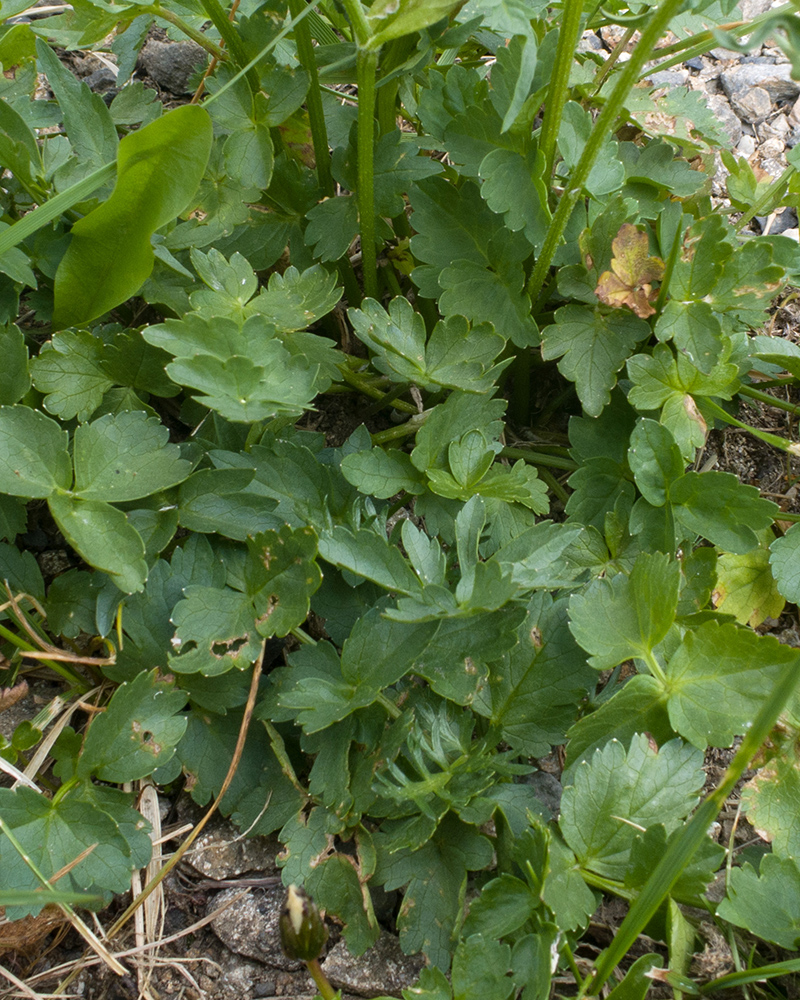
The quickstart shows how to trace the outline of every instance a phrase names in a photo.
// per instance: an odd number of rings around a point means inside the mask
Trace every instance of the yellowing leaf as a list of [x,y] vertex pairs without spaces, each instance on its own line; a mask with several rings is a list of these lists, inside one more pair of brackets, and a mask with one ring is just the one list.
[[761,624],[767,617],[778,618],[782,612],[785,602],[778,589],[771,570],[768,549],[760,547],[742,555],[726,553],[719,558],[717,585],[713,594],[714,603],[718,611],[734,615],[739,623],[754,628]]
[[611,263],[612,270],[604,272],[600,277],[595,292],[600,301],[615,308],[628,307],[643,320],[656,312],[650,301],[653,297],[652,282],[660,280],[664,272],[664,264],[661,259],[649,255],[649,242],[647,234],[638,230],[634,225],[627,223],[620,228],[617,237],[612,241],[613,257]]

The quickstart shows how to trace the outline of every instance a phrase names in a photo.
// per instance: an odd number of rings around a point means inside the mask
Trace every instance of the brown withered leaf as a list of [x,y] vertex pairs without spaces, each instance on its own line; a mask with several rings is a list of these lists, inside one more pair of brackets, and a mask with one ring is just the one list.
[[646,318],[655,313],[651,301],[656,296],[651,283],[662,278],[664,271],[664,263],[660,258],[649,255],[649,242],[647,234],[639,230],[632,224],[626,223],[620,229],[612,243],[613,255],[611,263],[612,270],[604,272],[600,277],[595,292],[601,302],[615,308],[629,307],[639,318]]

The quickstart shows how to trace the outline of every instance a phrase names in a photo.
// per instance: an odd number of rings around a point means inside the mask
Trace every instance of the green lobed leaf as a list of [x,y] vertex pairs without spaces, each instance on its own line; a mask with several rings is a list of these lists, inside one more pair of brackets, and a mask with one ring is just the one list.
[[245,579],[248,593],[252,599],[256,617],[256,628],[261,636],[283,636],[303,622],[308,615],[311,597],[321,584],[322,574],[315,561],[317,550],[317,536],[311,527],[294,529],[285,524],[279,531],[268,531],[247,539],[248,557],[245,566]]
[[492,364],[503,348],[504,340],[487,325],[476,326],[471,330],[462,316],[453,316],[437,323],[428,340],[423,319],[404,297],[396,297],[389,304],[388,311],[373,299],[363,300],[361,309],[349,309],[348,315],[359,338],[378,355],[373,361],[376,368],[394,381],[411,382],[424,389],[434,390],[438,387],[455,388],[477,393],[489,390],[502,368]]
[[344,457],[341,466],[341,470],[346,479],[363,494],[381,499],[388,499],[403,491],[413,494],[419,494],[424,492],[426,484],[423,476],[414,466],[409,455],[397,449],[386,450],[377,447],[367,451],[354,452]]
[[172,684],[158,677],[157,670],[147,673],[142,673],[130,683],[118,687],[105,711],[93,719],[78,763],[77,774],[82,777],[93,775],[104,781],[121,783],[149,776],[155,768],[165,765],[175,753],[175,747],[185,732],[187,721],[185,716],[177,716],[186,703],[186,696]]
[[381,835],[376,838],[379,853],[377,877],[389,891],[405,886],[404,901],[398,919],[401,944],[406,953],[424,952],[431,963],[446,971],[450,963],[451,941],[460,913],[460,897],[466,885],[467,871],[481,869],[491,862],[491,845],[477,831],[449,815],[439,826],[432,839],[417,851],[402,849],[390,856],[381,849]]
[[48,505],[55,521],[69,543],[90,565],[107,573],[123,593],[141,592],[147,577],[147,564],[144,559],[145,549],[141,536],[132,526],[123,512],[103,501],[70,496],[56,493],[48,497]]
[[193,585],[185,588],[183,599],[176,604],[171,616],[175,631],[171,644],[176,653],[169,658],[170,669],[178,673],[201,673],[206,676],[221,675],[234,668],[244,670],[256,660],[262,644],[256,628],[252,603],[246,595],[228,588],[221,589],[202,585]]
[[[131,873],[149,862],[151,848],[146,821],[131,806],[131,796],[113,789],[82,783],[67,795],[55,801],[27,787],[0,790],[0,806],[4,819],[27,856],[46,878],[50,878],[66,866],[71,866],[58,884],[62,889],[76,891],[95,888],[103,892],[121,893],[129,888]],[[4,835],[0,835],[0,851],[4,860],[0,873],[0,889],[38,889],[40,882]],[[6,909],[10,919],[38,913],[46,903],[45,894],[39,894],[40,902]],[[76,858],[85,855],[76,865]]]
[[118,139],[115,127],[108,109],[100,95],[93,93],[85,83],[79,81],[60,61],[53,50],[41,39],[37,39],[36,47],[37,57],[48,79],[49,84],[57,100],[66,132],[72,147],[80,159],[99,167],[112,160],[117,152]]
[[181,484],[178,496],[178,516],[181,526],[193,532],[216,533],[244,542],[251,533],[281,528],[281,520],[273,512],[277,505],[275,500],[247,490],[253,478],[254,469],[205,469],[191,475]]
[[729,873],[727,894],[717,908],[717,913],[721,918],[746,929],[757,936],[793,951],[797,949],[800,938],[800,920],[797,913],[796,901],[800,888],[800,870],[793,858],[782,858],[776,855],[767,855],[762,859],[758,875],[749,863],[740,868],[733,868]]
[[583,592],[573,596],[569,603],[570,629],[581,646],[591,655],[589,662],[596,670],[613,667],[631,657],[648,660],[654,649],[665,637],[675,617],[680,583],[680,566],[666,555],[642,553],[638,557],[629,575],[619,574],[612,578],[596,580]]
[[67,450],[68,435],[57,423],[40,412],[23,405],[0,406],[0,490],[9,495],[36,498],[47,498],[58,489],[69,489],[72,483],[71,463]]
[[566,787],[562,799],[560,827],[567,844],[573,849],[583,867],[609,878],[623,880],[638,829],[661,823],[670,833],[686,817],[696,803],[704,782],[701,752],[679,740],[672,740],[656,750],[650,744],[647,735],[636,735],[627,752],[619,741],[614,739],[576,767],[573,773],[574,784]]
[[770,842],[775,853],[794,858],[800,851],[800,771],[795,753],[788,747],[758,770],[742,791],[742,805],[749,820],[762,838]]
[[31,363],[31,372],[35,388],[45,395],[44,406],[50,412],[63,419],[77,418],[82,421],[88,420],[102,402],[104,394],[114,383],[102,366],[104,346],[100,339],[87,331],[65,331],[54,335],[50,342],[44,344],[39,354]]
[[770,637],[757,635],[729,624],[722,625],[709,621],[685,635],[682,644],[671,658],[666,671],[669,715],[672,726],[696,746],[729,746],[735,735],[747,731],[767,694],[789,666],[800,663],[800,653]]
[[118,502],[135,500],[161,491],[186,479],[192,470],[192,463],[180,457],[179,446],[169,443],[169,431],[158,419],[140,411],[123,411],[115,415],[107,415],[77,428],[74,436],[75,494],[85,499]]
[[608,315],[580,306],[568,305],[557,310],[555,316],[556,322],[542,331],[542,353],[546,361],[561,358],[558,364],[559,372],[574,383],[585,412],[591,416],[598,416],[610,400],[611,391],[616,383],[616,377],[635,346],[650,334],[650,327],[645,321],[629,313],[616,311]]

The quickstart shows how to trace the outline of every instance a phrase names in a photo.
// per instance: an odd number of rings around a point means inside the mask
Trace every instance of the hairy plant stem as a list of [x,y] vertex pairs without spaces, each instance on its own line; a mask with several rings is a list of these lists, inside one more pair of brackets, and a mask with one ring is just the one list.
[[389,441],[401,439],[415,434],[425,422],[430,414],[431,410],[426,410],[421,413],[417,413],[406,422],[395,427],[384,430],[371,435],[371,440],[374,445],[378,445]]
[[566,3],[563,8],[554,64],[545,103],[545,113],[539,140],[539,147],[545,158],[544,175],[548,184],[552,175],[554,165],[556,142],[569,90],[569,76],[575,62],[575,52],[578,42],[583,11],[583,3]]
[[530,279],[527,290],[532,302],[537,302],[547,279],[550,266],[572,212],[606,139],[612,134],[618,117],[623,111],[626,98],[634,85],[640,71],[651,55],[671,20],[682,6],[682,0],[665,0],[654,10],[628,62],[624,65],[617,82],[603,109],[595,122],[583,152],[571,176],[548,228],[543,247]]
[[772,396],[767,393],[749,386],[741,386],[738,391],[738,395],[747,397],[769,406],[800,417],[800,406],[789,403]]
[[[318,181],[324,194],[330,198],[334,193],[334,186],[331,173],[329,144],[319,84],[319,76],[312,42],[310,20],[305,18],[296,23],[295,39],[299,61],[309,75],[310,85],[306,98],[306,102],[312,135]],[[290,0],[290,11],[293,18],[297,18],[306,7],[305,0]]]
[[716,417],[724,422],[747,431],[755,437],[767,443],[796,457],[800,457],[800,444],[793,442],[788,439],[754,428],[732,416],[720,406],[709,399],[704,399],[703,408],[711,411]]
[[656,912],[706,837],[708,829],[725,803],[743,773],[766,739],[798,685],[794,666],[785,669],[783,676],[768,695],[717,788],[707,796],[689,821],[668,845],[660,860],[632,905],[608,948],[599,956],[594,973],[589,984],[580,990],[578,996],[597,995],[621,959],[626,955],[638,936]]
[[202,32],[193,27],[172,11],[158,4],[154,4],[149,8],[152,14],[172,24],[203,48],[219,61],[226,61],[229,57],[225,50],[212,41]]
[[306,962],[308,970],[323,1000],[334,1000],[336,993],[321,969],[318,959],[314,959]]

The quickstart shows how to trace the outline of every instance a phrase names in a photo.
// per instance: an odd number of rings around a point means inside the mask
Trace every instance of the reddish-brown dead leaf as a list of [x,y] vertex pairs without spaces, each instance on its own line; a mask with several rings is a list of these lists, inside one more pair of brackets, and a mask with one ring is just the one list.
[[662,278],[664,271],[664,263],[660,258],[649,255],[649,242],[647,234],[639,230],[632,224],[626,223],[620,229],[612,244],[613,254],[611,269],[600,276],[595,292],[601,302],[614,308],[630,308],[639,318],[647,318],[655,312],[651,302],[656,296],[651,283]]

